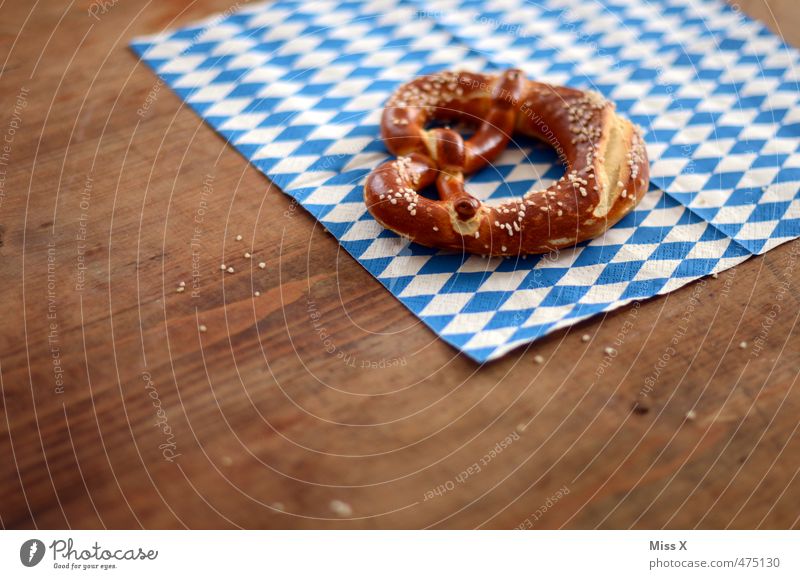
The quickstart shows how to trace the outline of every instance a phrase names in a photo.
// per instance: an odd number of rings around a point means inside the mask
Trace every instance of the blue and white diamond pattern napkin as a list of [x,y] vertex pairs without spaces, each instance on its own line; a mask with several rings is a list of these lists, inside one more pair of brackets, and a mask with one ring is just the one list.
[[[258,4],[178,30],[134,40],[133,49],[202,117],[268,177],[322,222],[350,254],[439,336],[477,361],[487,361],[555,330],[633,301],[672,291],[699,277],[723,270],[800,235],[800,56],[765,28],[717,0],[493,0],[482,2],[466,0],[280,1]],[[398,85],[418,75],[446,69],[493,70],[518,66],[536,80],[594,88],[615,101],[620,111],[643,127],[652,165],[652,189],[635,211],[597,240],[548,256],[504,260],[457,255],[417,246],[381,228],[362,204],[362,186],[368,172],[389,157],[378,136],[382,104]],[[563,171],[551,150],[522,138],[494,163],[470,179],[467,188],[484,199],[501,199],[556,180]]]

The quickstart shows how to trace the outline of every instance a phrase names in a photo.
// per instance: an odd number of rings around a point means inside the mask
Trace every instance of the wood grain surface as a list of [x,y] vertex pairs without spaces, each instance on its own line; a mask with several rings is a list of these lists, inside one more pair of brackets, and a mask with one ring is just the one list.
[[[230,8],[228,0],[94,3],[6,2],[0,8],[0,54],[2,58],[0,220],[2,330],[0,337],[0,522],[4,528],[512,528],[797,528],[799,489],[800,243],[789,243],[720,275],[550,336],[484,367],[474,364],[440,341],[339,247],[308,214],[275,188],[171,93],[126,47],[131,38],[184,24]],[[800,17],[794,1],[740,0],[740,6],[798,45]]]

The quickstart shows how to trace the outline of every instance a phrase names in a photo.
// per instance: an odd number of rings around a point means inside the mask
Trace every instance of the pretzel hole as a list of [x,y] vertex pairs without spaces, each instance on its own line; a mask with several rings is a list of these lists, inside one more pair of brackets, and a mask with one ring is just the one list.
[[473,136],[477,129],[478,123],[477,119],[473,122],[466,120],[453,117],[449,118],[432,118],[427,121],[424,128],[427,131],[438,128],[446,128],[451,129],[458,133],[466,141]]
[[554,146],[542,140],[517,133],[508,147],[497,159],[473,174],[465,176],[465,190],[478,197],[489,201],[521,197],[530,190],[541,190],[546,189],[563,177],[567,169],[566,161],[561,159]]
[[438,191],[435,180],[433,183],[417,191],[419,195],[435,201],[439,201],[440,197]]

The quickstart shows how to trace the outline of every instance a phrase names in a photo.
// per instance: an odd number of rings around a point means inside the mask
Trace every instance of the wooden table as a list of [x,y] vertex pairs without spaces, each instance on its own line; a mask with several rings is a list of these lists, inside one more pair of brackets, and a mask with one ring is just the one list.
[[[581,324],[480,368],[440,341],[341,249],[305,211],[294,205],[176,98],[125,46],[132,37],[184,24],[230,7],[228,1],[65,3],[49,0],[30,5],[0,8],[4,65],[0,131],[11,140],[4,152],[0,212],[3,324],[1,339],[0,522],[6,528],[273,528],[445,528],[658,528],[797,528],[800,485],[798,474],[800,243],[789,243],[718,277]],[[800,19],[793,1],[741,0],[741,7],[800,44]],[[754,340],[768,327],[761,350]]]

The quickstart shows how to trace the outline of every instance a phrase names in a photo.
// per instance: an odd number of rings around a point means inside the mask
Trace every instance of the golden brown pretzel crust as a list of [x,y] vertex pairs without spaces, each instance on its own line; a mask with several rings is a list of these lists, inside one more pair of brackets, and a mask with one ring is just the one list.
[[[365,201],[370,212],[384,226],[423,245],[485,255],[515,255],[544,253],[599,236],[633,209],[649,186],[649,164],[640,132],[632,123],[616,114],[614,105],[595,92],[555,86],[526,80],[520,71],[510,70],[499,75],[447,72],[421,77],[401,86],[387,103],[380,128],[387,147],[398,159],[381,164],[369,175],[365,187]],[[536,137],[552,145],[567,167],[565,176],[546,190],[529,191],[522,198],[499,205],[487,206],[463,190],[464,176],[490,162],[503,151],[514,132]],[[432,118],[481,123],[474,136],[466,142],[455,132],[448,129],[425,130],[425,124]],[[418,190],[435,183],[441,199],[436,201],[417,194]]]

